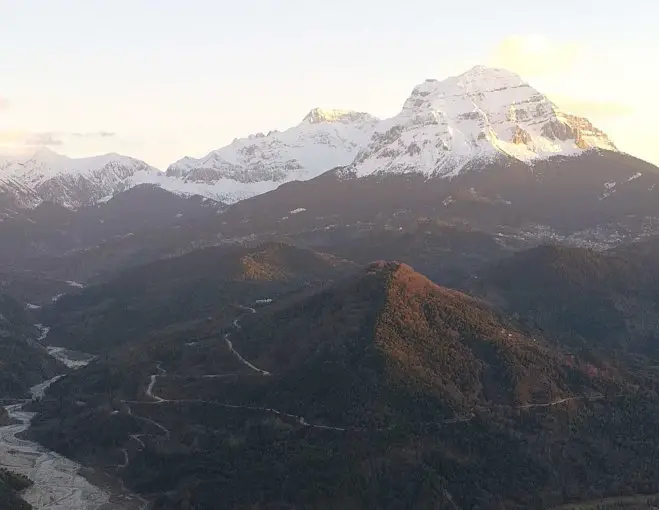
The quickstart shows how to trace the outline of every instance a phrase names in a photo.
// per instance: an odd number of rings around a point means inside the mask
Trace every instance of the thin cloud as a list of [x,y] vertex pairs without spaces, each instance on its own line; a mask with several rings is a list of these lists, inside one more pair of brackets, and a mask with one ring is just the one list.
[[50,132],[37,132],[33,133],[18,131],[7,130],[3,131],[0,131],[0,146],[19,149],[40,146],[56,146],[61,145],[64,143],[60,136],[56,133]]
[[569,72],[581,55],[582,49],[579,44],[571,42],[558,42],[539,35],[513,35],[505,38],[497,45],[491,55],[489,64],[494,67],[502,67],[518,73],[523,77],[542,76],[558,73]]
[[10,131],[0,131],[0,146],[4,147],[25,148],[48,146],[59,146],[64,145],[69,142],[72,138],[79,139],[94,139],[115,137],[116,133],[108,131],[102,131],[84,133],[74,132],[36,132]]
[[586,117],[612,118],[613,117],[620,117],[632,114],[636,111],[634,107],[624,103],[612,101],[580,100],[582,99],[563,97],[557,97],[552,99],[561,109],[574,114]]
[[79,132],[71,133],[71,136],[78,138],[102,138],[115,137],[117,133],[106,131],[101,130],[96,132],[87,132],[83,133]]
[[56,146],[61,145],[65,142],[55,133],[45,132],[40,133],[34,133],[27,136],[24,141],[23,145],[30,146]]

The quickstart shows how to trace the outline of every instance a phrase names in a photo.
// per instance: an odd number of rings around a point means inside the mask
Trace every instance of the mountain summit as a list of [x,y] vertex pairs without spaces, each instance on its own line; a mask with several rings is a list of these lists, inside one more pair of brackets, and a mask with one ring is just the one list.
[[204,189],[206,196],[229,203],[273,190],[283,183],[295,180],[308,180],[336,167],[349,165],[357,154],[369,141],[378,120],[369,114],[342,110],[327,110],[316,108],[308,113],[300,124],[283,132],[271,131],[267,135],[258,134],[235,140],[229,145],[214,151],[199,159],[186,157],[171,165],[167,171],[167,176]]
[[[367,113],[345,110],[313,108],[298,125],[285,130],[249,135],[199,158],[185,157],[169,166],[165,174],[136,159],[114,154],[79,159],[67,158],[44,148],[26,156],[0,157],[0,191],[5,195],[6,209],[33,205],[40,200],[52,201],[71,208],[91,205],[118,192],[140,184],[151,184],[181,195],[200,195],[228,204],[271,191],[287,182],[309,180],[337,167],[347,167],[350,175],[361,177],[373,174],[417,174],[436,177],[453,177],[464,169],[501,161],[516,161],[531,165],[554,156],[577,156],[591,150],[617,151],[611,140],[586,119],[563,112],[545,96],[510,71],[477,66],[462,74],[442,81],[428,80],[414,88],[398,115],[382,121]],[[29,192],[21,193],[20,187],[27,187]]]
[[460,75],[441,81],[430,79],[414,88],[398,115],[381,121],[366,113],[342,110],[312,109],[299,125],[282,132],[254,135],[240,139],[199,159],[185,158],[171,165],[167,172],[168,176],[206,187],[208,196],[231,202],[269,191],[291,180],[308,180],[336,167],[347,167],[358,176],[387,173],[414,173],[438,177],[457,175],[462,169],[502,159],[530,163],[555,156],[576,156],[592,149],[616,151],[616,147],[609,138],[586,119],[563,112],[544,95],[532,87],[516,74],[506,70],[477,66]]
[[414,88],[399,114],[379,124],[369,144],[357,157],[352,166],[359,176],[375,173],[421,173],[434,176],[453,176],[473,160],[491,160],[504,156],[527,162],[559,155],[566,156],[578,155],[589,149],[617,150],[609,138],[585,119],[564,113],[545,96],[510,71],[477,66],[462,74],[442,81],[428,80]]
[[57,153],[46,147],[40,147],[33,151],[12,156],[7,155],[0,158],[0,191],[12,193],[19,204],[36,205],[42,201],[48,201],[72,208],[93,205],[129,187],[126,180],[138,175],[155,175],[161,173],[143,161],[113,153],[91,157],[79,158],[71,158]]

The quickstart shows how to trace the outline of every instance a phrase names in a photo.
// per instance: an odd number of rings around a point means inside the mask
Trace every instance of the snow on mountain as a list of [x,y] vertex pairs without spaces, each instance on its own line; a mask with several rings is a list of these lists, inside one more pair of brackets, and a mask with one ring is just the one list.
[[283,183],[295,180],[307,180],[335,167],[348,165],[370,139],[378,120],[369,114],[342,110],[325,110],[317,108],[310,111],[299,125],[282,132],[272,131],[266,135],[258,134],[235,140],[229,145],[214,151],[199,159],[186,157],[171,165],[167,171],[167,176],[176,180],[167,182],[168,189],[193,189],[198,193],[225,202],[230,203],[275,189]]
[[431,176],[455,176],[468,164],[506,156],[530,163],[535,160],[558,155],[578,155],[589,149],[617,150],[604,133],[594,127],[585,119],[561,112],[551,101],[512,72],[478,66],[461,75],[441,81],[429,80],[415,88],[398,115],[379,123],[370,142],[356,157],[350,168],[359,176],[380,173],[421,173]]
[[42,201],[41,197],[32,189],[21,184],[10,178],[0,175],[0,221],[16,215],[19,210],[27,208],[32,208],[38,206]]
[[72,208],[99,203],[122,191],[141,184],[152,184],[177,194],[202,196],[226,203],[231,203],[276,189],[281,184],[295,180],[308,180],[336,167],[347,167],[344,174],[361,176],[383,173],[421,173],[428,176],[451,177],[463,170],[497,158],[514,158],[531,164],[536,160],[558,155],[577,155],[591,149],[617,150],[607,136],[584,119],[561,111],[545,96],[509,71],[478,66],[461,75],[441,81],[428,80],[415,88],[398,115],[381,122],[370,114],[351,111],[312,109],[299,124],[282,132],[274,131],[242,138],[199,159],[187,157],[172,164],[165,174],[137,159],[115,154],[76,159],[60,155],[44,147],[29,154],[0,157],[0,198],[7,215],[16,207],[32,207],[45,199]]
[[71,208],[95,204],[105,198],[130,187],[127,183],[127,179],[138,173],[146,175],[150,174],[156,176],[161,173],[156,169],[139,160],[116,154],[109,154],[85,158],[71,158],[58,154],[47,148],[40,148],[34,152],[13,157],[5,155],[0,161],[0,179],[8,180],[22,188],[9,190],[17,196],[33,194],[46,201],[50,201]]
[[143,184],[149,184],[157,186],[169,192],[184,196],[201,196],[222,203],[229,204],[276,189],[283,182],[265,181],[260,181],[249,183],[245,183],[229,178],[221,178],[207,181],[199,180],[193,180],[183,177],[168,175],[163,172],[154,173],[150,172],[139,172],[125,180],[126,189]]

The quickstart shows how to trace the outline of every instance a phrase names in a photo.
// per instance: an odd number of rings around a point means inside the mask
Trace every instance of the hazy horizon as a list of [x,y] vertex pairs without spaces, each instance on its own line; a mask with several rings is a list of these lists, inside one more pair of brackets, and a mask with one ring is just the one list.
[[403,13],[397,4],[365,1],[358,4],[339,1],[323,8],[292,0],[285,4],[259,0],[248,5],[222,5],[200,0],[182,4],[172,1],[117,2],[35,1],[18,4],[1,1],[0,38],[2,45],[0,64],[0,145],[3,149],[42,145],[74,157],[115,152],[140,158],[161,169],[184,156],[198,157],[249,134],[293,127],[314,107],[364,111],[385,119],[397,113],[415,85],[428,78],[444,79],[461,73],[476,65],[503,67],[515,72],[564,109],[586,117],[611,137],[620,149],[658,164],[659,160],[656,89],[659,82],[659,71],[653,64],[659,49],[659,38],[652,27],[653,13],[637,0],[627,4],[624,12],[615,11],[614,4],[599,3],[597,9],[561,0],[553,3],[551,13],[514,1],[494,6],[480,0],[466,11],[461,5],[441,5],[421,0],[408,2]]

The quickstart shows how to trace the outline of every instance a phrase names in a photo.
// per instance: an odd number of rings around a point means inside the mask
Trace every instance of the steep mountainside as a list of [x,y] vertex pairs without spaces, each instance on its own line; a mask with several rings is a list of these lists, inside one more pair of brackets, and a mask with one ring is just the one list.
[[585,120],[562,112],[543,95],[512,73],[502,70],[477,67],[462,75],[439,82],[431,80],[416,87],[399,115],[379,123],[371,140],[350,165],[330,171],[310,181],[288,183],[271,192],[234,205],[225,216],[228,231],[235,235],[254,232],[310,230],[387,221],[392,227],[421,218],[453,225],[464,225],[504,237],[532,240],[552,240],[603,249],[659,231],[659,168],[618,151],[606,135]]
[[[235,340],[243,355],[257,366],[282,377],[269,386],[262,405],[287,406],[290,412],[319,420],[351,426],[378,425],[407,420],[427,422],[467,413],[476,406],[499,404],[509,405],[552,400],[576,391],[592,391],[592,384],[540,340],[531,338],[494,314],[485,304],[456,291],[438,286],[405,264],[377,262],[367,267],[363,274],[300,301],[273,307],[271,311],[248,318]],[[422,406],[419,398],[428,399]]]
[[610,254],[641,263],[649,264],[651,266],[657,263],[659,259],[659,236],[652,236],[635,242],[623,244],[609,251]]
[[8,218],[14,217],[19,214],[21,210],[36,207],[41,203],[41,198],[36,191],[23,185],[12,178],[4,176],[0,172],[0,220],[4,220]]
[[181,197],[152,186],[145,185],[133,188],[100,205],[73,211],[47,201],[32,210],[25,210],[13,218],[0,222],[0,280],[15,297],[28,302],[48,300],[66,288],[68,281],[86,282],[107,273],[163,257],[177,254],[203,244],[205,239],[210,243],[217,243],[217,228],[211,229],[207,236],[200,234],[198,230],[217,223],[219,210],[215,204]]
[[[33,436],[69,455],[112,467],[133,489],[153,496],[155,509],[342,508],[440,508],[552,508],[562,504],[625,494],[657,492],[656,443],[648,430],[656,430],[659,406],[651,379],[634,378],[612,366],[565,354],[540,335],[525,332],[472,297],[436,286],[404,264],[381,262],[324,289],[279,299],[239,314],[233,326],[169,354],[152,342],[104,357],[52,386],[32,430]],[[189,359],[206,355],[217,357],[213,372],[190,372]]]
[[420,220],[449,225],[466,226],[505,238],[554,241],[605,248],[659,231],[659,168],[627,155],[609,151],[598,152],[590,151],[574,157],[560,157],[537,160],[532,165],[512,159],[505,164],[492,163],[462,171],[454,178],[434,178],[415,173],[374,175],[359,178],[345,170],[330,172],[310,181],[285,184],[275,191],[238,203],[228,209],[223,216],[225,235],[243,235],[268,232],[288,232],[330,229],[346,225],[384,224],[395,228]]
[[15,510],[29,510],[33,508],[17,495],[32,484],[26,477],[11,472],[0,467],[0,509]]
[[509,71],[478,66],[459,76],[440,81],[430,80],[416,87],[398,115],[379,124],[371,142],[357,157],[351,167],[360,176],[376,173],[421,173],[425,175],[449,177],[457,175],[466,167],[487,163],[508,157],[527,162],[558,155],[576,155],[590,149],[617,150],[607,136],[584,119],[561,112],[549,99],[523,81],[520,77]]
[[510,312],[514,312],[534,326],[552,333],[554,337],[575,348],[585,347],[593,351],[609,351],[613,349],[630,353],[648,355],[656,358],[659,354],[659,264],[657,260],[637,256],[633,249],[636,245],[625,247],[625,253],[598,253],[590,250],[552,246],[543,246],[516,254],[495,264],[481,272],[466,285],[473,291]]
[[0,398],[29,398],[29,388],[34,385],[58,374],[64,367],[48,355],[45,349],[37,343],[38,332],[25,309],[21,304],[0,293]]
[[347,228],[318,232],[305,233],[292,237],[301,243],[308,243],[316,248],[356,262],[364,265],[376,260],[382,259],[399,261],[412,266],[435,282],[444,285],[460,281],[481,267],[510,254],[515,245],[506,246],[497,239],[482,232],[474,231],[424,222],[418,222],[395,230],[383,229],[376,227],[363,231],[356,231]]
[[229,145],[212,152],[201,159],[185,158],[171,165],[167,171],[167,177],[174,179],[181,179],[186,183],[195,183],[206,189],[202,194],[223,202],[230,203],[275,189],[283,183],[295,180],[307,180],[333,168],[349,164],[368,141],[378,120],[369,114],[336,110],[324,110],[316,108],[303,119],[302,123],[283,132],[273,131],[265,135],[259,134],[235,140]]

